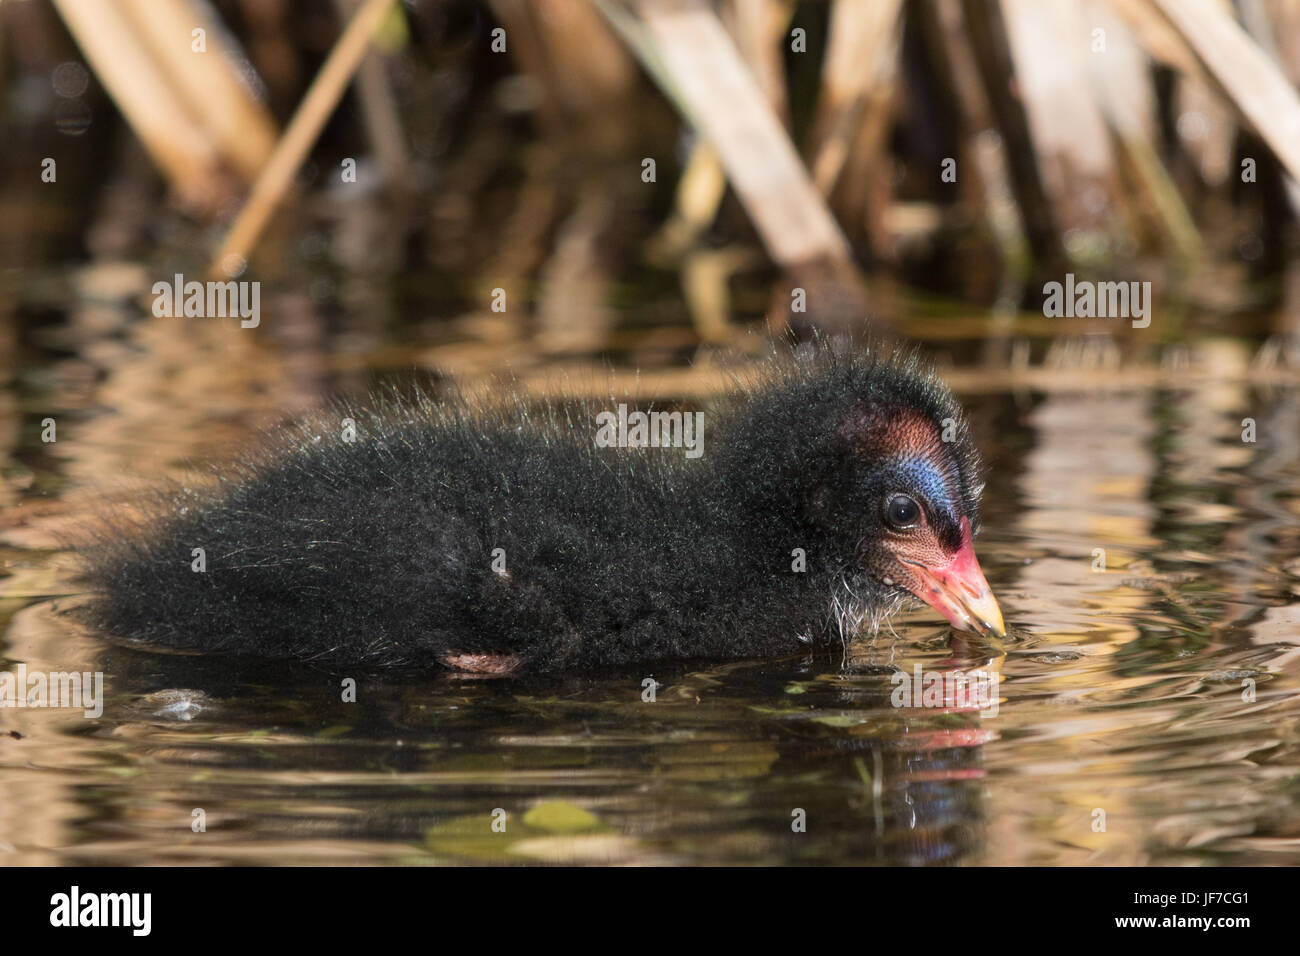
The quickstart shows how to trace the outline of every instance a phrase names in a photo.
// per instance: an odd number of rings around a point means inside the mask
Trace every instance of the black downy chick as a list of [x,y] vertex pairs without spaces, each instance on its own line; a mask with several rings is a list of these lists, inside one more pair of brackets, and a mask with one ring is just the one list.
[[[880,360],[821,347],[802,359],[776,363],[703,416],[702,455],[690,458],[681,447],[601,447],[595,437],[616,406],[557,402],[537,407],[517,399],[490,410],[463,402],[379,400],[369,412],[342,410],[281,431],[261,457],[225,475],[214,490],[176,492],[153,520],[109,538],[87,556],[91,623],[120,636],[179,648],[374,667],[435,665],[481,673],[554,672],[672,658],[732,658],[792,655],[819,639],[841,642],[917,597],[933,606],[956,627],[1003,635],[1003,619],[973,553],[980,483],[978,455],[951,392],[912,359]],[[340,436],[344,417],[356,420],[354,441]]]

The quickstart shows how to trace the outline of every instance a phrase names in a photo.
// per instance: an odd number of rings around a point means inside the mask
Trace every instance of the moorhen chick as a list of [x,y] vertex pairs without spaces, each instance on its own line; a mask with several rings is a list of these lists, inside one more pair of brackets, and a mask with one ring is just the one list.
[[[727,658],[790,655],[819,640],[842,641],[919,597],[958,628],[1004,635],[1002,616],[972,550],[980,495],[979,458],[960,410],[948,389],[912,358],[879,359],[821,346],[801,358],[777,361],[711,409],[682,416],[697,434],[672,423],[648,448],[644,428],[626,430],[624,448],[608,446],[617,406],[578,402],[525,403],[520,397],[488,407],[466,401],[378,400],[367,413],[340,408],[278,432],[264,453],[223,475],[214,490],[178,490],[154,519],[110,535],[88,555],[86,572],[95,593],[86,610],[94,624],[117,635],[188,649],[366,666],[433,665],[480,673],[553,672],[671,658]],[[691,447],[653,447],[684,435]]]

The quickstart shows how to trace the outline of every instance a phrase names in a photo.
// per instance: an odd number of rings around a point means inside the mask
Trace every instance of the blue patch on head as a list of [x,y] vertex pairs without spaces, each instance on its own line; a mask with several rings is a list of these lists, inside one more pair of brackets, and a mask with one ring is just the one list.
[[891,463],[890,473],[897,476],[903,486],[900,490],[914,489],[925,497],[932,508],[955,523],[959,520],[956,505],[949,492],[947,480],[944,471],[925,458],[913,454],[897,459]]

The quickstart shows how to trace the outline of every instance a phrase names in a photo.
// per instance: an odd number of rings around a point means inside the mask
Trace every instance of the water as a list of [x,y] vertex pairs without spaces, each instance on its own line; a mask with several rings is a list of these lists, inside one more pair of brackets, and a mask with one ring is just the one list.
[[[132,323],[136,309],[81,288],[20,343],[9,388],[0,390],[0,561],[0,669],[104,671],[104,716],[92,721],[71,710],[0,709],[0,863],[377,863],[1282,864],[1300,860],[1300,391],[1226,374],[1151,382],[1093,374],[1043,388],[961,367],[950,378],[961,388],[990,467],[979,555],[1013,632],[1002,649],[958,643],[930,611],[913,612],[874,639],[806,658],[699,666],[676,664],[553,680],[484,680],[445,675],[357,675],[356,703],[343,703],[342,675],[303,665],[225,661],[149,651],[86,632],[70,618],[65,540],[108,504],[133,501],[137,481],[227,456],[262,424],[306,408],[329,391],[361,391],[378,380],[409,380],[414,364],[454,368],[466,380],[528,350],[485,315],[434,338],[360,306],[325,324],[287,292],[264,335],[176,322]],[[895,708],[892,673],[998,671],[995,707]],[[632,346],[620,358],[669,373],[681,363],[681,342],[670,334],[662,348]],[[1202,358],[1239,372],[1251,345],[1204,339]],[[535,359],[522,378],[572,362]],[[43,418],[56,419],[58,442],[41,442]],[[1242,418],[1255,419],[1257,442],[1242,442]],[[493,811],[505,811],[505,833],[493,832]],[[658,682],[653,703],[643,699],[647,678]]]

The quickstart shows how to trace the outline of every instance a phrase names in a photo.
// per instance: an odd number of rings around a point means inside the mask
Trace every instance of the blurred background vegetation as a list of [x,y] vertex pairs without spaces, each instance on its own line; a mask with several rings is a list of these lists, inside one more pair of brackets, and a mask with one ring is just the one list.
[[[956,343],[994,368],[1144,363],[1198,330],[1256,338],[1267,374],[1296,362],[1295,174],[1300,171],[1300,3],[1284,0],[884,0],[406,0],[5,0],[0,3],[0,83],[4,91],[0,313],[11,346],[70,294],[128,303],[147,319],[148,286],[177,272],[260,279],[274,289],[265,337],[347,334],[358,320],[419,365],[418,346],[455,338],[451,361],[519,367],[594,355],[654,370],[726,348],[761,349],[761,330],[805,336],[813,326]],[[1042,284],[1068,272],[1103,280],[1151,280],[1157,304],[1149,331],[1114,320],[1044,319]],[[56,182],[41,178],[53,158]]]

